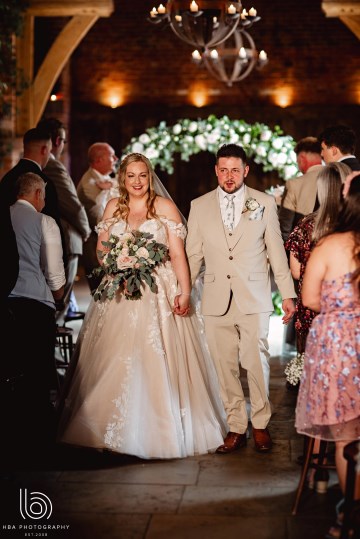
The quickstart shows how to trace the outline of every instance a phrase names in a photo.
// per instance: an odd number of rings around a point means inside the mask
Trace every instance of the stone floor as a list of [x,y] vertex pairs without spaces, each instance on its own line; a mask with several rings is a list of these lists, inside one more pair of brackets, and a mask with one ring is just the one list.
[[[270,393],[273,411],[270,429],[274,442],[271,454],[259,454],[254,451],[252,438],[248,440],[248,446],[230,455],[209,454],[186,459],[145,461],[129,456],[75,449],[60,450],[49,462],[31,463],[18,459],[13,466],[2,460],[1,479],[2,506],[0,528],[0,535],[5,538],[34,537],[91,539],[220,539],[231,537],[250,539],[322,539],[333,521],[335,504],[341,497],[335,473],[331,471],[328,491],[324,495],[305,488],[297,516],[292,516],[291,512],[301,468],[296,459],[302,453],[303,439],[294,431],[294,413],[296,394],[286,389],[283,369],[289,357],[285,355],[273,355],[271,359],[271,376]],[[87,299],[87,292],[78,284],[77,295],[83,308],[82,295]],[[53,514],[47,516],[51,501]],[[26,456],[26,440],[24,440],[24,456]],[[20,503],[20,488],[23,498]],[[25,490],[28,498],[24,501]]]

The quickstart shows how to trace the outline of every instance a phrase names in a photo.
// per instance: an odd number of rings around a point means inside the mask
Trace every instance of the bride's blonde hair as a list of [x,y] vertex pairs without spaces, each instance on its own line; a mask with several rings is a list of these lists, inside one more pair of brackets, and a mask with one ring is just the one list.
[[146,218],[158,218],[155,208],[156,193],[154,189],[154,171],[150,162],[143,154],[135,153],[129,154],[121,161],[118,174],[118,178],[119,196],[117,206],[113,216],[123,220],[127,220],[130,211],[129,204],[129,195],[125,185],[126,172],[128,165],[134,162],[144,162],[147,168],[149,175],[149,195],[146,203],[147,207],[147,213]]

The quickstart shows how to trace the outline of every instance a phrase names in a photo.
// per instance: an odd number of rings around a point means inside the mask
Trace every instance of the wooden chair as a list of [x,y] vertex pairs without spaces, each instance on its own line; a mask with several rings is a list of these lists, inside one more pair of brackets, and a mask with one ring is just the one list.
[[56,333],[56,346],[59,350],[61,359],[56,359],[56,364],[57,368],[66,368],[69,366],[72,354],[74,348],[73,337],[73,329],[65,326],[57,326]]
[[315,480],[317,475],[322,474],[328,475],[328,469],[335,469],[335,464],[328,462],[329,456],[329,442],[321,440],[318,454],[313,453],[314,450],[315,438],[306,436],[304,438],[304,446],[303,463],[300,478],[292,511],[292,515],[296,515],[297,513],[300,501],[304,488],[308,472],[310,468],[315,468]]
[[[347,469],[344,502],[343,509],[344,507],[344,516],[341,531],[340,539],[347,539],[354,536],[350,535],[350,530],[355,530],[356,527],[354,512],[355,503],[354,498],[356,475],[360,473],[360,441],[357,440],[350,443],[345,446],[343,454],[345,459],[347,460]],[[359,526],[358,522],[357,526]]]

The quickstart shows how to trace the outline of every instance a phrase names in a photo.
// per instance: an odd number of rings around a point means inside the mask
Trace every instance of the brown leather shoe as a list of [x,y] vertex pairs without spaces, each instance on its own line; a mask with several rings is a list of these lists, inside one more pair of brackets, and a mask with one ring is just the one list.
[[252,426],[252,431],[255,445],[255,449],[260,452],[267,452],[271,450],[272,446],[272,441],[270,435],[270,434],[267,428],[263,429],[257,429],[253,427]]
[[216,453],[222,453],[220,454],[230,453],[245,446],[247,442],[246,436],[246,432],[242,434],[231,432],[229,432],[224,440],[224,444],[220,446],[216,449]]

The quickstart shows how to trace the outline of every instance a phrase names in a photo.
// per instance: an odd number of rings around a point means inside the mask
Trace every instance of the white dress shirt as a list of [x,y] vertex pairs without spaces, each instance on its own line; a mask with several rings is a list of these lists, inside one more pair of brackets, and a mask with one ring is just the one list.
[[[234,229],[240,221],[241,216],[244,203],[244,193],[245,189],[243,183],[239,190],[231,194],[235,195],[234,202],[235,206],[235,210]],[[225,226],[226,220],[226,209],[229,201],[225,197],[229,194],[223,191],[219,185],[217,189],[218,193],[220,208],[222,217],[222,219]]]

